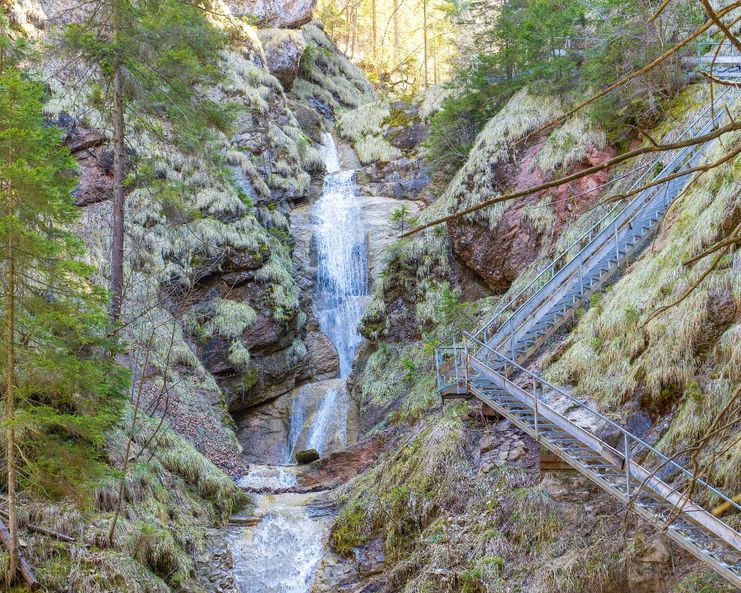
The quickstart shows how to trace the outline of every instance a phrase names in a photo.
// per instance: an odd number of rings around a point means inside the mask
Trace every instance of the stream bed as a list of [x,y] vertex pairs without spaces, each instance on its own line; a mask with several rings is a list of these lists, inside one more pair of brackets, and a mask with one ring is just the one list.
[[[317,258],[316,286],[314,304],[320,327],[337,349],[340,365],[340,379],[305,385],[290,402],[286,435],[287,463],[291,461],[299,448],[316,450],[322,455],[347,445],[347,421],[349,397],[344,380],[350,375],[354,354],[362,339],[356,328],[369,299],[368,266],[365,228],[352,170],[341,170],[336,144],[330,134],[324,133],[321,148],[327,171],[322,195],[311,209],[311,227]],[[256,492],[254,509],[248,524],[230,528],[227,540],[234,562],[234,577],[240,593],[309,593],[323,557],[331,523],[329,513],[312,510],[321,507],[327,493],[293,493],[289,490],[298,486],[294,466],[256,465],[239,482],[240,487]],[[310,402],[314,405],[310,415],[307,407]]]

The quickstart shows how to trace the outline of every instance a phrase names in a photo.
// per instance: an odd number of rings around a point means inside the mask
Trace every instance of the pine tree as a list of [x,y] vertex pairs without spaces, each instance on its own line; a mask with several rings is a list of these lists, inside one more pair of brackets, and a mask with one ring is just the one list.
[[[117,421],[127,377],[107,354],[115,348],[107,337],[106,293],[91,283],[92,267],[82,263],[83,243],[69,229],[79,215],[71,194],[76,183],[75,162],[61,142],[61,130],[47,126],[42,114],[42,85],[28,80],[9,60],[4,50],[0,60],[0,242],[4,247],[0,265],[0,310],[3,354],[0,366],[3,383],[4,407],[1,425],[5,436],[2,448],[7,463],[6,484],[11,544],[8,580],[14,579],[18,568],[17,497],[21,487],[49,497],[86,496],[86,489],[104,468],[103,434]],[[2,48],[9,46],[4,36]]]
[[113,135],[113,201],[111,274],[110,283],[112,296],[111,319],[114,323],[119,320],[124,296],[124,222],[127,163],[127,124],[142,116],[153,116],[168,121],[168,140],[187,150],[203,149],[205,131],[214,126],[225,129],[231,117],[230,110],[217,105],[198,92],[199,85],[213,84],[219,73],[218,65],[219,53],[225,36],[204,17],[211,3],[206,0],[186,2],[179,0],[96,0],[85,4],[86,18],[68,28],[65,38],[67,48],[98,69],[100,85],[95,88],[102,95],[97,98],[109,114]]

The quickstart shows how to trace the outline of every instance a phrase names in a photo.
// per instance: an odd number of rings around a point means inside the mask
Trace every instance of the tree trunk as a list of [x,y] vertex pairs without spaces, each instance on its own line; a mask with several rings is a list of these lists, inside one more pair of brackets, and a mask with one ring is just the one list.
[[371,33],[372,53],[373,59],[375,63],[375,61],[377,54],[377,7],[376,0],[371,0],[371,25],[372,29]]
[[[7,547],[10,555],[10,560],[6,577],[8,585],[12,583],[18,571],[19,561],[16,503],[15,431],[14,427],[15,411],[15,301],[16,294],[15,259],[13,233],[12,226],[8,232],[6,248],[7,266],[7,326],[6,349],[6,401],[5,418],[7,423],[6,434],[7,491],[8,501],[8,517],[9,527]],[[13,188],[8,181],[6,188],[7,193],[8,215],[12,220],[14,210]],[[8,155],[8,164],[12,166],[13,158],[12,148]]]
[[397,64],[398,66],[399,48],[399,14],[398,16],[399,7],[398,0],[393,0],[393,18],[394,40],[394,52]]
[[428,74],[428,46],[427,23],[427,0],[422,0],[423,14],[423,30],[424,52],[424,83],[426,89],[429,85]]
[[[20,570],[21,575],[28,588],[32,591],[37,591],[41,590],[41,585],[36,579],[30,566],[22,555],[18,553],[17,556],[18,567]],[[13,540],[11,534],[2,522],[0,522],[0,540],[9,550]]]
[[113,170],[113,194],[112,239],[111,278],[110,283],[112,298],[110,318],[114,324],[120,320],[123,299],[124,243],[124,225],[125,205],[124,184],[125,162],[125,141],[122,74],[122,66],[120,61],[117,57],[114,67],[113,92],[113,117],[114,139],[113,153],[114,157]]

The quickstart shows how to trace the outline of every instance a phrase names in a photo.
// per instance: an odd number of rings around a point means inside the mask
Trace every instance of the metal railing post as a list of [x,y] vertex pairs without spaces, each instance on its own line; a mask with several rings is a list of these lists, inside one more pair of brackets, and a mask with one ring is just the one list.
[[534,412],[534,425],[535,437],[536,441],[539,441],[538,413],[538,401],[537,382],[535,376],[533,376],[533,388]]
[[457,384],[459,379],[458,356],[458,351],[456,338],[454,336],[453,341],[453,353],[454,363],[455,379]]
[[579,270],[580,293],[580,294],[583,298],[584,294],[584,274],[583,270],[584,266],[584,259],[583,254],[581,257],[580,255]]
[[631,495],[630,478],[631,474],[630,463],[630,447],[628,434],[624,432],[625,454],[625,463],[626,485],[626,494],[629,499]]
[[440,371],[441,364],[440,363],[440,351],[439,347],[435,347],[435,359],[436,377],[436,381],[438,390],[442,389],[442,379]]
[[616,218],[614,225],[615,246],[616,254],[616,258],[617,260],[616,265],[619,265],[619,251],[618,230],[618,222]]
[[464,333],[463,340],[463,353],[464,375],[465,385],[467,392],[469,389],[469,367],[468,344],[468,338],[466,333]]
[[[510,340],[511,360],[512,364],[516,363],[515,353],[514,336],[514,325],[512,325],[511,328]],[[514,366],[512,366],[512,371],[514,374]]]

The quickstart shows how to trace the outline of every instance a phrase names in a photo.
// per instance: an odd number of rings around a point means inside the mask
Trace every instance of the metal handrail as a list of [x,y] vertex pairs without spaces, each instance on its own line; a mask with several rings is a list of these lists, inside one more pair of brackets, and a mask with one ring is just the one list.
[[[619,424],[595,410],[585,403],[534,373],[519,364],[478,339],[466,331],[466,337],[475,342],[483,349],[487,350],[501,359],[512,368],[525,374],[541,386],[541,394],[544,386],[550,390],[564,397],[581,409],[593,415],[621,433],[624,437],[632,440],[662,460],[664,465],[668,464],[704,487],[724,501],[729,503],[738,510],[741,510],[741,505],[725,494],[703,480],[695,476],[688,470],[659,451],[636,435],[630,432]],[[512,382],[476,356],[467,352],[467,356],[473,358],[487,367],[490,371],[506,381]]]
[[[525,287],[513,297],[481,328],[476,332],[477,336],[486,331],[505,313],[548,272],[552,274],[551,278],[534,293],[522,304],[515,308],[505,320],[501,322],[500,328],[507,324],[515,313],[529,304],[548,286],[555,282],[558,277],[558,272],[553,272],[558,262],[562,260],[572,249],[582,243],[585,239],[589,239],[588,244],[569,260],[569,264],[581,256],[599,240],[601,246],[604,238],[603,234],[610,228],[608,224],[593,237],[593,233],[607,221],[611,223],[641,200],[647,200],[641,191],[635,198],[615,214],[618,209],[622,206],[619,202],[606,214],[595,223],[582,235],[568,246]],[[707,106],[676,139],[680,140],[693,130],[696,124],[708,114],[711,110],[716,109],[716,104],[729,93],[737,89],[729,86],[719,93],[712,104]],[[686,147],[678,150],[678,154],[669,162],[655,178],[665,175],[676,162],[684,156],[694,147]],[[633,183],[628,191],[635,189],[656,165],[666,158],[667,154],[662,154],[647,167],[643,174]],[[697,133],[693,133],[692,137],[699,135],[710,125],[716,121],[717,116]],[[565,269],[567,264],[560,268]]]

